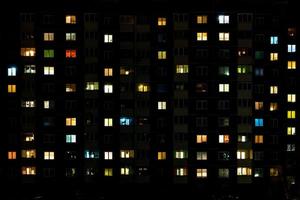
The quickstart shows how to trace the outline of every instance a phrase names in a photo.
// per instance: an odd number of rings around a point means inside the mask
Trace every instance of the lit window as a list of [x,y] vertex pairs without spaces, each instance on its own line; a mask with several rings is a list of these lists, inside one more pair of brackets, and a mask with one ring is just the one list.
[[104,43],[113,43],[113,35],[111,34],[105,34],[104,37]]
[[270,94],[278,94],[278,86],[270,86]]
[[263,177],[263,168],[255,168],[254,171],[254,177],[258,178],[259,177]]
[[229,92],[230,88],[229,89],[230,85],[228,84],[219,84],[219,92]]
[[54,33],[45,33],[43,34],[44,36],[44,41],[54,41]]
[[131,72],[130,68],[125,66],[121,66],[120,69],[120,75],[123,75],[128,76]]
[[197,160],[207,160],[207,152],[197,152]]
[[270,61],[277,61],[278,59],[278,53],[270,53]]
[[237,170],[237,175],[240,176],[251,176],[252,174],[252,168],[246,167],[238,167]]
[[105,168],[104,171],[104,176],[113,176],[113,168]]
[[22,101],[21,103],[21,107],[27,108],[31,108],[35,107],[35,101]]
[[294,44],[288,44],[287,46],[287,50],[289,53],[293,53],[296,52],[296,45]]
[[207,143],[207,135],[197,135],[196,138],[196,142],[199,143]]
[[296,94],[287,94],[287,102],[293,103],[296,102]]
[[66,22],[65,20],[66,24],[76,24],[76,16],[74,15],[67,15],[65,18]]
[[296,61],[287,61],[287,69],[296,69]]
[[179,74],[185,74],[189,72],[189,65],[176,65],[176,73]]
[[104,93],[113,93],[113,85],[111,84],[105,84],[104,87]]
[[138,84],[138,92],[149,92],[150,91],[150,87],[149,84]]
[[175,151],[175,158],[178,159],[187,159],[188,157],[188,151]]
[[228,32],[220,32],[219,35],[219,41],[229,41],[230,39],[230,33]]
[[274,111],[278,110],[278,103],[272,102],[270,104],[270,111]]
[[255,110],[262,110],[264,107],[264,102],[260,101],[255,101]]
[[198,179],[199,178],[207,178],[207,168],[198,168],[197,171],[196,175]]
[[290,119],[295,119],[296,117],[296,111],[292,110],[288,110],[287,113],[287,118]]
[[74,134],[70,134],[66,135],[66,143],[76,143],[76,135]]
[[202,16],[197,16],[197,24],[207,24],[208,17],[206,16],[208,15],[200,15]]
[[36,167],[31,166],[29,167],[23,167],[21,168],[22,172],[22,175],[36,175]]
[[296,127],[287,127],[287,135],[296,135]]
[[279,176],[279,169],[277,168],[270,168],[270,176]]
[[34,133],[30,132],[26,133],[24,133],[24,141],[27,142],[33,142],[34,140]]
[[36,53],[36,49],[34,48],[21,48],[21,56],[28,57],[34,57]]
[[68,41],[76,41],[76,33],[66,33],[65,36],[65,40]]
[[166,160],[166,152],[158,152],[157,155],[157,159],[160,160]]
[[54,75],[54,66],[44,66],[44,75]]
[[25,65],[24,68],[24,74],[35,74],[36,72],[36,66],[34,65]]
[[44,109],[53,109],[55,104],[56,103],[52,100],[44,100]]
[[228,135],[219,135],[219,143],[229,143],[230,139],[230,136]]
[[54,160],[55,158],[55,153],[53,152],[44,152],[44,160]]
[[294,37],[296,34],[296,28],[288,28],[288,36],[290,37]]
[[197,32],[197,41],[207,41],[208,40],[208,36],[207,32]]
[[247,137],[244,135],[238,135],[238,142],[243,143],[247,141]]
[[242,150],[238,150],[237,153],[237,159],[241,160],[246,159],[246,151]]
[[10,76],[16,76],[16,72],[17,70],[16,66],[9,66],[7,70],[7,75]]
[[123,126],[128,126],[132,125],[133,119],[129,117],[120,117],[120,125]]
[[263,144],[263,137],[264,139],[263,135],[255,135],[255,144]]
[[65,57],[68,58],[76,58],[77,56],[76,50],[69,50],[71,49],[65,51]]
[[271,36],[270,39],[270,44],[275,45],[273,44],[278,44],[278,36]]
[[157,108],[159,110],[166,110],[166,101],[158,101]]
[[120,170],[120,174],[123,175],[129,175],[130,173],[130,168],[126,167],[122,167]]
[[104,118],[104,126],[107,127],[112,127],[113,125],[113,118]]
[[227,168],[222,168],[218,169],[218,176],[221,178],[228,178],[229,176],[229,169]]
[[165,51],[160,51],[156,52],[158,53],[158,58],[159,60],[166,59],[167,55],[167,52]]
[[287,148],[286,151],[290,152],[294,152],[296,149],[296,145],[294,144],[287,144]]
[[240,74],[248,74],[252,72],[252,66],[250,65],[238,65],[237,69],[237,73]]
[[16,151],[9,151],[8,154],[8,158],[9,160],[13,160],[16,159]]
[[261,118],[255,118],[255,127],[263,127],[264,125],[264,120]]
[[66,92],[76,92],[76,84],[74,83],[67,83],[66,86]]
[[91,159],[98,159],[99,157],[99,152],[97,151],[85,150],[84,153],[84,158]]
[[187,176],[188,174],[188,169],[186,168],[176,168],[176,176]]
[[54,50],[52,49],[45,49],[44,52],[44,58],[54,58]]
[[99,90],[99,82],[86,82],[86,85],[85,90],[90,90],[91,91],[95,90]]
[[220,66],[219,69],[219,75],[229,76],[230,75],[230,71],[228,66]]
[[113,160],[113,152],[109,151],[105,151],[107,152],[104,152],[104,160]]
[[14,84],[9,84],[8,87],[8,93],[16,93],[16,85]]
[[65,125],[68,126],[76,126],[76,118],[72,117],[74,118],[66,118],[66,122]]
[[27,150],[22,150],[21,153],[21,157],[24,158],[36,158],[36,150],[34,149],[31,149]]
[[105,77],[109,76],[113,76],[113,68],[104,68],[104,76],[107,76]]
[[134,158],[134,150],[120,150],[120,157],[123,158]]
[[157,23],[158,26],[166,26],[167,20],[167,18],[163,17],[159,17]]
[[221,24],[229,24],[229,15],[219,15],[218,18],[218,23]]

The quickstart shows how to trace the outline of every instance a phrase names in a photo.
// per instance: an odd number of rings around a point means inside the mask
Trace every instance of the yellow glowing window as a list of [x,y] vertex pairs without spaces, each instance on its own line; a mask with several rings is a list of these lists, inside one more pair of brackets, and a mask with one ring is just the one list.
[[188,151],[182,151],[184,150],[180,151],[175,151],[175,158],[178,159],[187,159],[188,157]]
[[22,150],[21,153],[21,157],[24,158],[36,158],[36,150],[34,149],[31,149],[27,150]]
[[36,49],[34,48],[21,48],[21,56],[28,57],[34,57],[36,53]]
[[54,33],[45,33],[43,34],[44,36],[44,41],[54,41]]
[[270,168],[270,176],[279,176],[279,169],[277,168]]
[[197,16],[197,24],[207,24],[208,17],[206,16],[208,15],[200,15],[202,16]]
[[219,35],[219,41],[229,41],[230,39],[230,33],[228,32],[220,32]]
[[197,160],[207,160],[207,152],[197,152],[196,156]]
[[66,20],[66,24],[76,24],[76,16],[74,15],[67,15],[65,19]]
[[112,127],[113,125],[113,118],[104,118],[104,126],[107,127]]
[[16,85],[14,84],[9,84],[8,87],[8,93],[16,93]]
[[166,26],[167,22],[167,18],[163,17],[159,17],[157,22],[158,26]]
[[28,166],[24,167],[21,168],[22,172],[22,175],[36,175],[36,167],[30,166],[26,167]]
[[270,94],[278,94],[278,86],[270,86]]
[[158,152],[157,155],[157,160],[166,160],[166,152]]
[[238,150],[237,153],[237,159],[246,159],[246,151],[242,150]]
[[287,68],[290,69],[296,69],[296,61],[287,61]]
[[86,82],[86,85],[85,90],[90,91],[99,90],[99,82]]
[[167,52],[165,51],[158,51],[157,54],[158,52],[157,56],[158,54],[158,59],[161,60],[168,58],[167,57]]
[[240,176],[251,176],[252,174],[252,168],[246,167],[238,167],[237,170],[237,175]]
[[296,102],[296,94],[288,94],[287,97],[287,102],[293,103]]
[[120,150],[120,157],[123,158],[134,158],[134,150]]
[[229,92],[230,90],[230,85],[228,84],[219,84],[219,92]]
[[207,135],[197,135],[196,138],[196,142],[199,143],[206,143],[207,141]]
[[278,59],[278,53],[270,53],[270,61],[277,61]]
[[229,143],[230,139],[230,136],[228,135],[219,135],[219,143]]
[[292,110],[288,110],[287,113],[287,118],[290,119],[295,119],[296,117],[296,111]]
[[296,133],[296,127],[287,127],[287,135],[295,135]]
[[44,75],[54,75],[55,72],[53,71],[55,70],[54,67],[55,66],[44,66]]
[[166,110],[166,101],[158,101],[157,109],[160,110]]
[[179,74],[185,74],[189,72],[189,65],[176,65],[176,73]]
[[255,110],[262,110],[263,108],[263,102],[260,102],[256,101],[255,104]]
[[188,174],[188,169],[186,168],[176,168],[176,176],[187,176]]
[[16,151],[9,151],[8,154],[8,158],[9,160],[13,160],[16,159]]
[[66,84],[66,92],[76,92],[76,84]]
[[207,41],[208,40],[208,36],[207,32],[197,32],[197,41]]
[[138,87],[138,92],[149,92],[150,90],[150,86],[147,84],[139,84]]
[[27,142],[33,142],[34,140],[34,133],[30,132],[26,133],[24,133],[24,141]]
[[274,111],[278,110],[278,103],[272,102],[270,104],[270,111]]
[[255,135],[255,143],[258,144],[262,144],[263,142],[263,137],[264,139],[263,135]]
[[130,173],[130,168],[126,167],[122,167],[120,170],[120,174],[123,175],[129,175]]
[[104,171],[104,176],[113,176],[113,168],[105,168]]
[[55,153],[51,151],[52,152],[44,152],[44,160],[54,160],[55,158]]
[[66,118],[66,126],[76,126],[76,118]]
[[77,57],[76,50],[66,50],[65,55],[66,53],[65,57],[68,58],[76,58]]
[[196,171],[198,172],[196,173],[197,175],[196,174],[197,178],[207,178],[207,169],[205,168],[198,168]]
[[104,76],[107,76],[105,77],[109,76],[113,76],[113,68],[104,68]]

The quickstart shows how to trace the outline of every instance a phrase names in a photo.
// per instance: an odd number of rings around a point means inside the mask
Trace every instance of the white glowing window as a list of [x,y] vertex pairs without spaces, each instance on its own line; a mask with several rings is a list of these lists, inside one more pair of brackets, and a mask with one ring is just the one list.
[[105,34],[104,37],[104,43],[113,43],[113,35],[111,34]]

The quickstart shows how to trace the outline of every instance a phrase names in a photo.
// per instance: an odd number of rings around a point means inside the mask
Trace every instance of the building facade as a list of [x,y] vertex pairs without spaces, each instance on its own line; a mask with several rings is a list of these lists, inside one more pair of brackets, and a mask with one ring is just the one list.
[[263,8],[251,7],[237,10],[215,6],[203,9],[158,9],[154,12],[122,10],[116,11],[111,7],[104,8],[38,11],[34,9],[16,12],[13,19],[15,23],[7,24],[13,31],[2,31],[1,39],[6,46],[0,72],[3,126],[0,155],[1,179],[11,183],[73,183],[124,184],[192,185],[201,190],[214,190],[216,186],[225,187],[256,186],[272,192],[276,187],[286,193],[292,194],[298,183],[299,150],[297,146],[299,142],[297,110],[299,54],[296,48],[298,40],[296,19],[288,15],[288,4],[281,2]]

